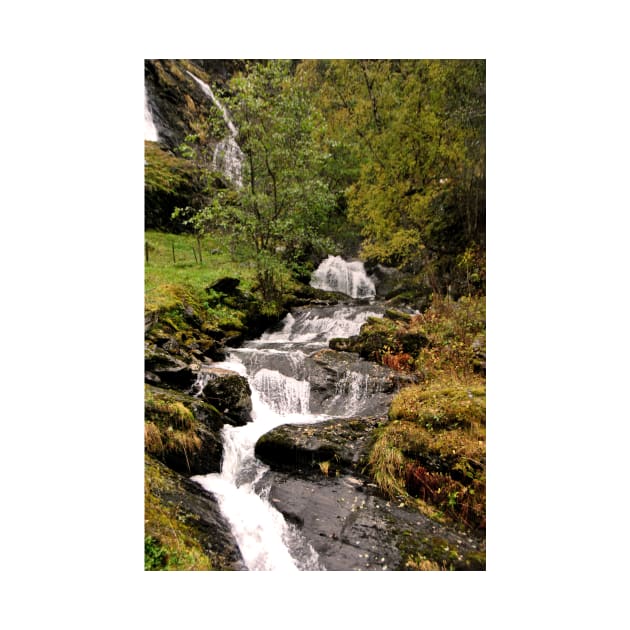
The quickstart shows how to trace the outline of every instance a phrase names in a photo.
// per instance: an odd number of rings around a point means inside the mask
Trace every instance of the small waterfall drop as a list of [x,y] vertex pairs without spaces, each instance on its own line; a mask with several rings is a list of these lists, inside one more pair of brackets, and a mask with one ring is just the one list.
[[149,104],[147,92],[145,85],[144,98],[144,118],[145,124],[144,139],[148,141],[159,142],[159,136],[156,125],[155,125],[151,109]]
[[238,188],[242,187],[242,172],[243,154],[237,142],[238,132],[237,128],[231,119],[227,110],[223,105],[216,97],[212,91],[210,86],[189,71],[185,71],[200,87],[206,96],[210,98],[215,105],[221,112],[229,132],[228,136],[222,140],[216,145],[213,157],[213,168],[218,171],[223,172]]
[[310,285],[316,288],[343,293],[354,298],[374,298],[376,294],[375,286],[373,280],[367,276],[363,263],[360,261],[348,262],[339,256],[330,256],[324,260],[313,274]]

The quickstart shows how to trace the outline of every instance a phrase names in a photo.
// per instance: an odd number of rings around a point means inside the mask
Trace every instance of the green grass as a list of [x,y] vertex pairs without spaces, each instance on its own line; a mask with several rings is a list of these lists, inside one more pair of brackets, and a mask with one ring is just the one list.
[[[166,310],[177,306],[184,300],[201,307],[206,297],[205,288],[220,278],[227,276],[238,277],[241,281],[240,288],[245,291],[251,290],[255,277],[255,269],[251,263],[240,262],[231,255],[226,239],[207,236],[201,239],[201,263],[199,259],[197,239],[192,235],[182,234],[178,235],[149,231],[144,234],[148,249],[149,262],[145,262],[145,310]],[[173,250],[176,259],[173,263]]]

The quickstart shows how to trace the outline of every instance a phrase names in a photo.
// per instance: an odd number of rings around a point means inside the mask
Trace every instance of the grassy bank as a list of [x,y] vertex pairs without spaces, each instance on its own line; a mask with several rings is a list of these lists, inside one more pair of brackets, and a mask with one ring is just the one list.
[[236,254],[230,251],[224,239],[208,236],[198,239],[194,235],[184,234],[170,234],[147,230],[145,234],[145,310],[169,309],[178,304],[184,296],[201,306],[208,299],[204,288],[221,278],[227,276],[239,278],[243,290],[251,290],[255,280],[255,270],[252,263],[241,262]]
[[360,340],[375,359],[392,368],[415,373],[420,383],[401,390],[392,401],[389,412],[389,422],[377,432],[369,460],[370,473],[381,489],[389,495],[416,505],[420,511],[440,521],[456,523],[468,529],[483,531],[485,525],[485,297],[476,297],[457,301],[434,299],[430,308],[422,314],[411,317],[397,316],[393,313],[381,320],[370,321],[362,330]]

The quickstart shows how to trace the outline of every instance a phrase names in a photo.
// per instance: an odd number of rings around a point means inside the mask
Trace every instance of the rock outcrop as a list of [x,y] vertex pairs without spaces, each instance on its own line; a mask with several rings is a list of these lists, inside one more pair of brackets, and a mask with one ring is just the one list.
[[238,426],[245,424],[251,420],[252,403],[250,386],[246,378],[232,371],[216,367],[205,367],[203,371],[205,383],[200,395],[202,399],[216,407],[226,418],[226,423]]
[[282,425],[263,435],[258,441],[255,448],[256,456],[274,470],[282,470],[309,476],[334,475],[340,472],[351,472],[355,473],[366,465],[366,458],[373,431],[384,418],[357,417],[335,419],[311,425]]
[[[165,537],[164,528],[168,529],[168,535],[183,541],[189,549],[192,544],[209,558],[214,570],[246,570],[241,554],[229,527],[222,515],[216,499],[197,484],[168,467],[150,456],[145,456],[145,518],[146,526],[145,535],[160,540]],[[170,552],[176,552],[175,547],[171,547]]]

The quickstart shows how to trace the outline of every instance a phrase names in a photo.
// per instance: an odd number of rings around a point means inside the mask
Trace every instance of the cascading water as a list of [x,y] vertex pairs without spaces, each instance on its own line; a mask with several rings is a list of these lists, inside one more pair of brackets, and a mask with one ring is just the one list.
[[329,256],[312,275],[311,285],[315,288],[343,293],[354,298],[374,298],[376,293],[374,282],[366,275],[363,263],[359,261],[349,262],[338,256]]
[[252,422],[242,427],[225,426],[222,431],[224,452],[221,473],[193,477],[194,480],[216,496],[223,513],[230,524],[248,570],[323,570],[316,553],[293,524],[288,524],[268,499],[269,487],[265,485],[263,477],[268,467],[255,458],[254,451],[257,439],[280,424],[307,424],[354,413],[368,390],[368,375],[349,372],[336,384],[334,401],[347,412],[332,416],[326,413],[310,413],[309,361],[312,355],[327,347],[330,338],[357,334],[368,317],[382,315],[382,309],[371,305],[346,305],[297,311],[286,316],[278,330],[265,333],[260,339],[248,342],[241,348],[232,351],[227,361],[214,366],[233,370],[248,378],[252,392]]
[[238,132],[237,128],[231,119],[227,110],[220,101],[216,98],[209,85],[190,72],[186,71],[191,77],[201,88],[205,95],[212,100],[212,101],[221,112],[229,132],[228,136],[222,140],[216,145],[213,157],[213,168],[224,173],[238,188],[242,187],[242,171],[243,153],[237,142]]
[[144,139],[148,141],[159,142],[159,135],[155,124],[153,118],[152,112],[150,107],[146,90],[145,86],[144,99],[144,114],[145,126]]

